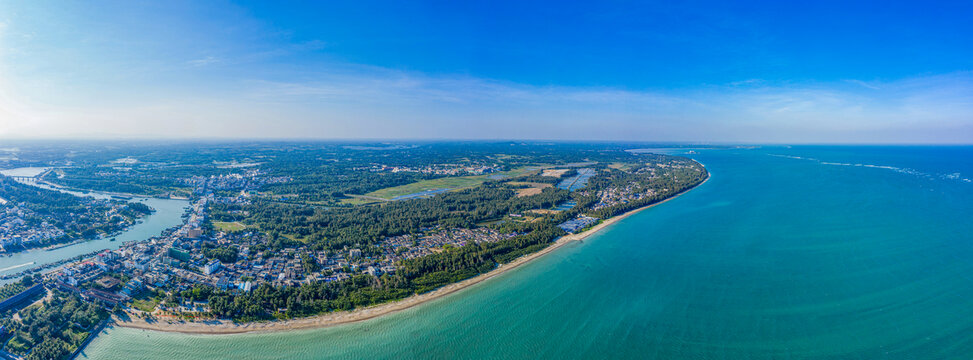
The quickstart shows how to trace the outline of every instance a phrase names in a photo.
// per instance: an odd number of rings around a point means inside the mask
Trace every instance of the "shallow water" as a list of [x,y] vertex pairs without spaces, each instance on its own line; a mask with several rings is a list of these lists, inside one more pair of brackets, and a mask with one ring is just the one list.
[[107,329],[83,352],[89,359],[161,359],[488,358],[823,359],[907,358],[912,359],[968,358],[973,348],[973,185],[967,180],[973,173],[973,148],[899,147],[783,147],[748,150],[699,150],[691,156],[705,164],[713,175],[710,181],[679,198],[627,218],[580,243],[571,244],[529,264],[454,295],[400,313],[360,323],[324,329],[271,333],[211,336],[163,333],[120,328]]

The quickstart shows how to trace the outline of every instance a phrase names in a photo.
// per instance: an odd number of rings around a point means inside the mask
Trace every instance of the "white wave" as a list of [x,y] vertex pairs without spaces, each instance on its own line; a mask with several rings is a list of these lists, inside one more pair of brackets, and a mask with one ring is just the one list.
[[910,175],[932,179],[940,178],[939,179],[962,181],[968,183],[973,182],[967,178],[962,178],[960,173],[956,172],[948,174],[936,175],[909,168],[903,168],[894,166],[884,165],[863,164],[859,163],[854,164],[846,163],[821,161],[813,158],[807,158],[796,156],[773,154],[767,154],[772,156],[786,158],[812,161],[824,165],[838,166],[861,167],[887,170]]
[[27,266],[33,265],[37,262],[32,262],[34,261],[31,262],[22,264],[8,267],[0,269],[0,272],[2,272],[19,268]]

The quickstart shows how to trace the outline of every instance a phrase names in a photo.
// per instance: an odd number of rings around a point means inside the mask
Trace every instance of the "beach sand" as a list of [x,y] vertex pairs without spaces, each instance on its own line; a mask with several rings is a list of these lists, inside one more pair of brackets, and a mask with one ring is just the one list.
[[[148,322],[144,319],[130,316],[126,319],[113,317],[115,325],[131,328],[170,332],[201,334],[229,334],[253,332],[265,332],[320,328],[362,321],[397,312],[443,297],[495,277],[554,251],[569,243],[581,240],[615,223],[636,213],[671,200],[695,188],[695,186],[663,201],[627,212],[604,221],[581,233],[567,235],[560,238],[550,246],[540,251],[526,255],[484,274],[439,288],[430,292],[414,295],[404,299],[349,311],[343,311],[290,320],[244,323],[235,323],[229,320],[189,321],[158,319]],[[709,180],[707,176],[697,187]]]

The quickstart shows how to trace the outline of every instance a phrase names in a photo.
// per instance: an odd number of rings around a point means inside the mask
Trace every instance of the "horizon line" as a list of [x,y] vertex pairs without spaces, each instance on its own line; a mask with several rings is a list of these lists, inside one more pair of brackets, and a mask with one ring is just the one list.
[[125,137],[18,137],[0,138],[0,144],[7,142],[122,142],[145,141],[177,141],[185,143],[198,142],[222,142],[226,143],[245,142],[261,142],[265,143],[280,142],[356,143],[383,142],[415,142],[434,143],[457,142],[525,142],[580,143],[617,143],[675,145],[708,145],[731,146],[882,146],[973,146],[973,143],[951,142],[933,143],[923,142],[762,142],[718,141],[664,140],[558,139],[532,138],[450,138],[446,137],[412,138],[366,138],[284,137],[268,137],[262,138],[240,137],[204,137],[130,136]]

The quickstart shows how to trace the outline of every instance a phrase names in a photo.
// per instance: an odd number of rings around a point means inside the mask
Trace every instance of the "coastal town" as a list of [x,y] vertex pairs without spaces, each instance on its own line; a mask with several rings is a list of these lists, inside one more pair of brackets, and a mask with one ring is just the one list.
[[[94,256],[47,274],[45,278],[63,289],[78,293],[89,299],[97,299],[112,305],[123,304],[144,290],[180,291],[203,285],[217,289],[248,292],[262,284],[277,286],[291,286],[313,282],[328,282],[345,280],[356,274],[366,274],[377,277],[395,272],[397,263],[402,260],[421,257],[453,247],[499,241],[517,234],[502,234],[488,228],[462,229],[430,229],[426,234],[389,237],[379,245],[380,252],[374,255],[366,254],[360,248],[339,252],[313,251],[304,246],[274,251],[266,249],[267,236],[253,232],[217,232],[210,236],[205,235],[200,226],[206,221],[206,205],[212,197],[206,197],[193,204],[185,224],[167,235],[140,242],[127,243],[117,250],[106,250]],[[147,313],[177,315],[205,315],[209,310],[204,303],[163,304]],[[205,249],[218,246],[225,249],[233,249],[231,256],[214,259],[205,256]]]
[[35,187],[29,182],[21,183],[11,177],[2,176],[0,180],[0,192],[5,197],[0,197],[0,254],[8,254],[39,247],[54,247],[98,237],[110,236],[133,225],[153,211],[143,204],[111,199],[82,198]]
[[[464,245],[494,242],[513,237],[516,233],[502,233],[486,227],[472,228],[426,228],[420,236],[410,234],[388,237],[376,246],[378,250],[367,253],[361,249],[351,248],[341,251],[315,251],[304,245],[275,251],[267,249],[268,236],[257,231],[204,232],[209,202],[236,203],[249,201],[246,192],[257,188],[251,176],[233,176],[195,177],[186,183],[194,186],[194,193],[205,194],[191,206],[185,224],[165,235],[142,242],[125,243],[120,249],[103,251],[94,256],[46,275],[47,279],[68,290],[114,305],[128,301],[144,290],[184,291],[200,284],[223,290],[250,291],[260,285],[292,286],[304,283],[347,280],[356,274],[366,274],[377,277],[395,273],[397,262],[422,257]],[[593,210],[609,207],[650,196],[655,191],[632,184],[622,188],[614,187],[599,191],[599,200]],[[209,311],[205,304],[160,304],[150,314],[203,315]],[[567,233],[576,233],[595,224],[601,219],[591,216],[579,215],[557,225]],[[230,254],[216,259],[207,255],[207,249],[231,249]],[[211,190],[241,190],[243,195],[224,197],[216,196]],[[576,180],[569,178],[561,181],[574,185]]]
[[12,206],[3,209],[3,213],[0,216],[0,248],[8,252],[13,249],[21,247],[32,247],[32,245],[42,243],[51,239],[59,238],[65,235],[64,231],[54,226],[46,221],[40,221],[40,223],[35,225],[28,225],[27,219],[37,218],[39,216],[29,209]]
[[[108,250],[45,275],[45,279],[65,290],[76,292],[87,299],[98,300],[113,306],[126,303],[144,290],[183,291],[203,284],[217,289],[248,292],[263,284],[275,286],[294,286],[304,283],[342,281],[360,273],[376,277],[395,273],[397,264],[402,260],[418,258],[472,244],[490,243],[514,237],[516,233],[502,233],[486,227],[472,228],[427,228],[423,234],[392,236],[380,242],[373,253],[366,253],[361,249],[353,248],[338,252],[314,251],[305,246],[301,246],[274,251],[267,249],[268,236],[252,231],[227,233],[220,231],[205,234],[202,227],[207,220],[207,204],[212,201],[229,201],[209,194],[193,204],[184,225],[162,236],[139,242],[124,243],[118,250]],[[200,316],[208,313],[208,307],[199,303],[159,304],[159,308],[144,312],[155,315]],[[568,233],[574,233],[597,222],[597,218],[580,216],[558,225]],[[232,256],[215,259],[205,255],[208,248],[232,249]]]
[[[87,233],[104,242],[101,250],[38,264],[30,263],[3,268],[0,311],[43,314],[26,318],[18,316],[0,320],[0,339],[8,341],[0,355],[12,358],[78,351],[105,323],[131,319],[178,324],[187,321],[275,321],[353,309],[421,294],[489,271],[555,243],[562,236],[582,233],[618,213],[659,202],[705,179],[705,169],[690,160],[651,157],[637,162],[618,163],[617,157],[631,161],[639,157],[621,152],[600,162],[576,157],[558,166],[526,163],[527,156],[514,157],[491,154],[464,162],[417,165],[414,158],[403,164],[382,162],[383,152],[378,151],[347,166],[321,155],[322,166],[334,166],[325,179],[301,166],[288,165],[289,158],[274,160],[265,155],[201,165],[207,175],[193,175],[172,162],[149,162],[130,156],[120,157],[90,173],[83,166],[52,167],[33,178],[0,177],[10,185],[0,195],[0,244],[4,251],[20,251],[45,244],[39,251],[52,251],[86,241],[74,223],[98,217],[111,220],[112,230],[101,226]],[[124,188],[143,189],[165,200],[175,193],[188,194],[185,208],[179,211],[178,223],[142,240],[103,240],[130,227],[151,212],[144,197],[117,191]],[[63,303],[79,304],[87,320],[57,331],[36,333],[32,330],[68,314],[51,306]],[[31,191],[69,204],[56,218],[21,195]],[[64,184],[98,184],[107,196],[93,198],[64,191]],[[73,173],[116,180],[112,182],[75,181]],[[307,291],[328,295],[300,300],[293,293]],[[57,237],[73,240],[50,244]],[[493,159],[517,159],[505,164]]]

